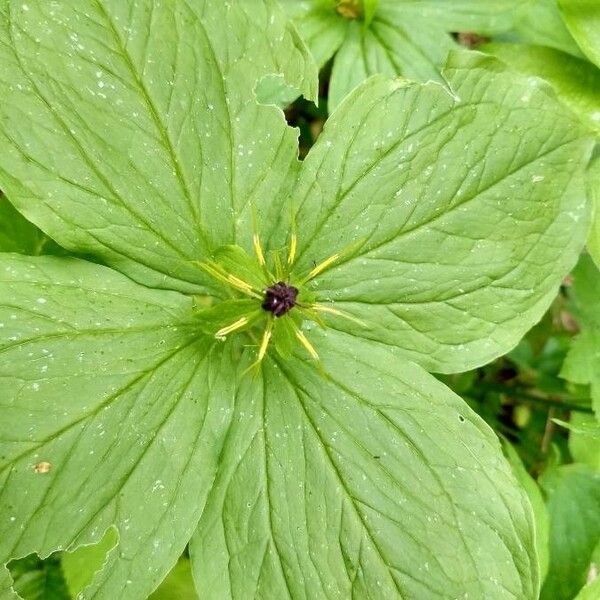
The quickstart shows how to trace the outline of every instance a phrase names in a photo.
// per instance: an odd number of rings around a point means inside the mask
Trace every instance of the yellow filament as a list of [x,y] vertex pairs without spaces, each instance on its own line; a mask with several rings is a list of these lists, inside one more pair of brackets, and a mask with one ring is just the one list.
[[255,292],[254,288],[249,284],[240,279],[233,275],[229,274],[228,273],[227,278],[229,282],[242,291],[249,292]]
[[248,317],[242,317],[230,325],[220,329],[216,332],[215,337],[220,339],[224,339],[230,333],[242,327],[248,323]]
[[216,279],[230,285],[252,297],[259,299],[262,299],[262,295],[249,284],[234,276],[224,271],[219,265],[206,263],[197,263],[203,270]]
[[258,355],[258,362],[260,363],[263,359],[266,353],[270,339],[271,339],[273,327],[273,321],[270,319],[265,330],[263,336],[259,350]]
[[287,264],[292,265],[295,259],[296,252],[297,248],[297,237],[295,233],[294,232],[291,236],[290,242],[290,246]]
[[296,336],[301,343],[309,353],[313,359],[318,360],[319,356],[315,349],[305,336],[303,332],[296,328]]
[[265,266],[265,260],[263,252],[260,241],[259,235],[256,232],[253,236],[253,240],[254,248],[260,266]]
[[336,253],[319,264],[305,277],[302,283],[306,283],[318,275],[326,269],[332,264],[339,259],[339,253]]
[[331,307],[325,306],[318,304],[312,304],[309,308],[316,312],[322,312],[345,318],[358,324],[364,327],[367,327],[366,323],[355,317],[347,313]]

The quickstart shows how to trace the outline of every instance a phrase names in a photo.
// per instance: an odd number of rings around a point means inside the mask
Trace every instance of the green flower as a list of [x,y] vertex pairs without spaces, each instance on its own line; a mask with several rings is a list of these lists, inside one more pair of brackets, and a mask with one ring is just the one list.
[[[0,321],[0,556],[3,561],[98,543],[110,528],[118,541],[81,597],[144,599],[166,575],[188,543],[198,592],[203,599],[250,598],[536,598],[539,582],[531,507],[503,458],[494,434],[462,401],[426,371],[456,372],[480,365],[508,351],[542,315],[584,244],[590,213],[584,190],[584,172],[594,141],[541,81],[517,75],[479,54],[452,54],[445,69],[446,86],[373,78],[352,93],[328,121],[319,140],[302,163],[297,160],[297,132],[287,126],[280,108],[256,102],[274,81],[315,98],[317,71],[306,49],[273,1],[30,0],[26,3],[1,0],[0,5],[0,187],[19,211],[70,252],[90,259],[1,254]],[[10,575],[3,567],[0,586],[10,598]]]

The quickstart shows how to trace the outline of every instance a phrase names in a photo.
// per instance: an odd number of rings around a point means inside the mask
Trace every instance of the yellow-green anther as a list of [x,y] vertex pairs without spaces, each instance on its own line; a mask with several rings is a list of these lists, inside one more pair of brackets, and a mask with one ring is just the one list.
[[263,336],[259,350],[258,355],[258,362],[262,361],[266,353],[270,339],[271,339],[273,327],[273,321],[270,319],[265,330]]
[[253,236],[253,243],[255,252],[260,266],[264,266],[266,264],[263,252],[260,241],[259,235],[255,233]]
[[339,259],[340,256],[339,253],[336,253],[319,264],[302,280],[302,284],[306,283],[318,275],[326,269],[332,264]]
[[298,329],[295,330],[296,336],[301,343],[309,353],[313,359],[318,360],[319,356],[315,349],[306,337],[303,332]]
[[215,337],[219,339],[224,339],[230,333],[239,329],[244,326],[248,323],[248,317],[242,317],[236,321],[228,326],[222,328],[215,333]]
[[297,246],[297,237],[295,233],[291,235],[289,252],[288,259],[288,265],[292,265],[295,259],[296,252]]
[[366,323],[350,314],[331,307],[318,304],[312,304],[309,308],[316,312],[321,312],[330,314],[341,317],[356,323],[364,327],[368,327]]

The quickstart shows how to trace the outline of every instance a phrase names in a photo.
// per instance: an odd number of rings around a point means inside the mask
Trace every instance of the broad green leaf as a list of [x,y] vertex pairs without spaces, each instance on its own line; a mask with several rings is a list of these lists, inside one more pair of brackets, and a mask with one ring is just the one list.
[[150,596],[149,600],[197,600],[198,598],[195,588],[191,572],[190,562],[188,558],[181,558],[158,589]]
[[510,67],[528,75],[541,77],[552,85],[560,99],[568,106],[585,122],[600,135],[600,71],[587,61],[576,58],[571,55],[546,47],[521,44],[509,44],[493,43],[483,46],[482,50],[490,53],[507,63]]
[[434,599],[468,597],[490,599],[537,598],[538,578],[531,507],[501,455],[498,442],[491,430],[452,392],[419,367],[394,357],[386,348],[339,333],[309,331],[327,373],[325,377],[308,361],[266,361],[258,381],[241,380],[235,404],[235,411],[214,486],[191,545],[192,566],[200,597],[204,600],[313,598]]
[[580,333],[574,338],[561,371],[561,376],[574,383],[585,385],[589,384],[591,388],[592,405],[598,418],[600,415],[600,272],[589,256],[583,256],[573,274],[573,285],[571,291],[572,309],[576,316],[581,329]]
[[596,0],[558,0],[565,23],[582,50],[588,58],[598,66],[600,66],[600,6]]
[[571,429],[569,436],[569,449],[574,461],[580,463],[585,464],[595,470],[600,472],[600,425],[596,419],[592,416],[576,413],[571,415],[570,423]]
[[335,54],[328,99],[329,108],[334,109],[352,89],[374,74],[399,75],[422,81],[434,80],[443,81],[440,71],[449,50],[456,46],[449,33],[455,31],[476,31],[485,34],[508,30],[512,25],[514,11],[522,0],[462,0],[447,2],[440,0],[385,0],[364,2],[362,13],[357,19],[345,18],[339,3],[334,0],[282,0],[285,7],[294,21],[320,67]]
[[275,224],[286,196],[283,182],[297,167],[297,133],[285,124],[281,110],[256,103],[254,89],[265,76],[277,75],[309,97],[316,97],[316,68],[298,35],[287,23],[275,0],[224,3],[219,0],[140,2],[132,0],[68,0],[55,4],[42,0],[22,1],[0,0],[0,186],[18,209],[67,249],[96,256],[146,285],[197,292],[214,290],[214,284],[193,261],[204,258],[217,246],[237,242],[251,247],[251,205],[256,205],[267,223]]
[[59,246],[49,238],[33,224],[28,221],[20,214],[0,192],[0,252],[14,252],[31,255],[50,254],[60,254],[61,250]]
[[[215,472],[219,452],[230,418],[233,388],[229,347],[199,335],[192,311],[192,300],[175,292],[155,291],[141,286],[107,268],[71,259],[22,257],[17,255],[0,255],[0,403],[3,412],[0,427],[0,567],[11,559],[35,552],[43,556],[57,550],[71,550],[80,545],[97,543],[111,525],[117,529],[118,545],[109,555],[106,568],[95,578],[85,597],[109,600],[146,598],[179,558],[196,525]],[[0,589],[7,584],[8,572],[2,571]]]
[[55,555],[41,561],[37,556],[30,556],[13,562],[10,567],[15,589],[23,600],[71,600],[62,571],[59,557]]
[[503,448],[514,475],[525,491],[532,506],[535,520],[536,530],[535,542],[540,568],[540,579],[543,581],[548,571],[549,557],[549,519],[548,510],[539,486],[527,471],[516,450],[508,441],[504,441]]
[[559,467],[552,470],[543,477],[542,484],[549,497],[548,504],[550,516],[550,568],[542,589],[541,600],[572,600],[586,583],[593,551],[600,540],[600,474],[582,465],[573,464]]
[[509,41],[513,41],[551,47],[578,57],[582,56],[580,49],[565,25],[558,6],[560,0],[527,0],[520,2],[514,13],[514,28],[505,35],[496,36],[500,39],[505,39]]
[[510,350],[540,317],[555,297],[559,284],[575,263],[586,237],[590,212],[585,193],[584,172],[593,143],[576,117],[556,100],[546,83],[505,70],[497,60],[467,52],[452,55],[445,75],[455,95],[449,94],[442,86],[375,79],[354,92],[331,118],[305,161],[293,197],[298,209],[299,247],[295,273],[301,273],[337,252],[343,255],[311,285],[318,300],[332,303],[365,322],[367,327],[332,318],[332,327],[392,346],[427,369],[443,372],[461,371],[480,365]]

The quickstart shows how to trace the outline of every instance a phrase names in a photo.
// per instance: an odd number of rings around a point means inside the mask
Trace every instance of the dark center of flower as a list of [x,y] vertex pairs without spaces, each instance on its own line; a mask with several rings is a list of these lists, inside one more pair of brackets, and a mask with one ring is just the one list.
[[267,311],[272,312],[275,317],[281,317],[295,306],[298,293],[298,289],[281,281],[274,284],[265,291],[265,299],[261,307]]

